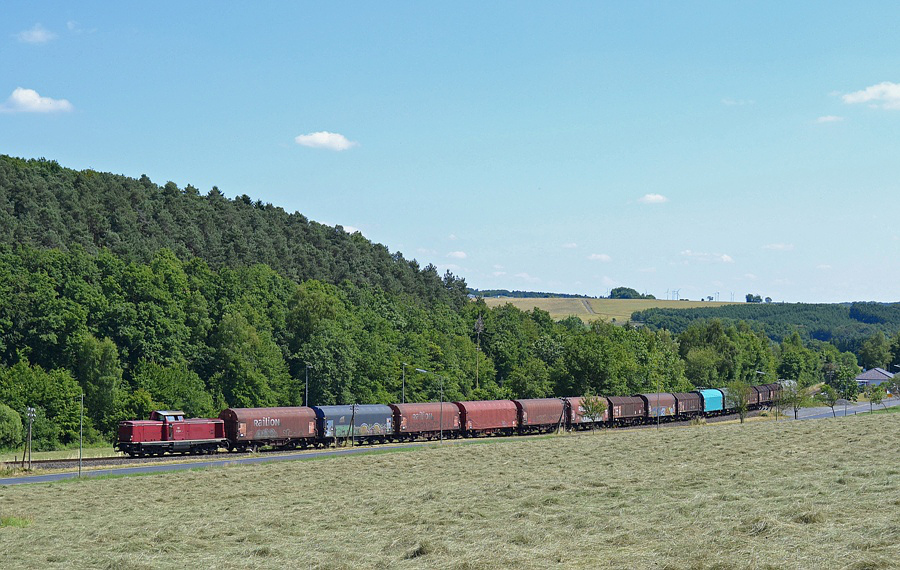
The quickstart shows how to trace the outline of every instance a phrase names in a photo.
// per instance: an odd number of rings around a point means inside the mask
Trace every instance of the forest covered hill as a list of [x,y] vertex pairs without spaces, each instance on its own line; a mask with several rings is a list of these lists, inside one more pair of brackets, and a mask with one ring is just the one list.
[[205,195],[188,183],[183,189],[170,181],[160,187],[144,175],[140,179],[89,170],[76,171],[49,160],[27,160],[0,155],[0,243],[67,250],[78,245],[90,254],[105,249],[129,261],[148,263],[161,248],[171,249],[177,257],[196,256],[214,268],[266,264],[289,279],[300,281],[312,279],[334,284],[349,281],[357,285],[372,285],[391,293],[408,293],[430,304],[447,302],[459,308],[465,301],[467,292],[465,281],[448,274],[440,277],[433,265],[421,268],[415,260],[409,260],[380,244],[374,244],[358,233],[348,234],[341,226],[331,227],[309,220],[302,213],[287,213],[284,209],[241,195],[229,200],[215,186]]
[[886,336],[895,335],[900,329],[900,303],[855,302],[838,304],[768,303],[745,303],[711,307],[682,309],[662,308],[653,308],[632,313],[632,320],[654,329],[665,329],[675,334],[680,334],[694,322],[718,319],[728,323],[749,322],[767,334],[774,342],[779,342],[797,332],[803,339],[831,342],[841,350],[857,352],[866,340],[879,332]]

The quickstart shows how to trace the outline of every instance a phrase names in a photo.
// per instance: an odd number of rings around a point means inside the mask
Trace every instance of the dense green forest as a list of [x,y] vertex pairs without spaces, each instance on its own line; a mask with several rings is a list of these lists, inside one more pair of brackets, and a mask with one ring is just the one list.
[[760,330],[764,330],[773,341],[779,342],[796,332],[805,340],[814,340],[831,342],[841,350],[859,353],[866,341],[879,333],[890,337],[900,332],[900,304],[858,303],[840,304],[762,304],[754,303],[729,305],[718,307],[683,309],[670,309],[656,308],[635,312],[632,316],[632,320],[654,329],[665,329],[675,334],[679,334],[696,321],[719,319],[726,323],[751,322]]
[[[301,405],[309,378],[309,404],[399,402],[404,377],[409,401],[436,400],[440,375],[447,399],[562,396],[595,393],[614,395],[721,385],[737,379],[753,383],[787,377],[806,385],[822,380],[842,382],[859,372],[857,355],[795,331],[774,341],[763,323],[735,318],[697,320],[680,327],[585,325],[575,317],[555,322],[542,310],[523,312],[510,305],[489,309],[482,300],[467,300],[465,281],[448,273],[442,276],[363,238],[242,197],[227,201],[217,190],[203,197],[194,189],[92,172],[76,172],[47,161],[26,161],[0,157],[0,448],[20,444],[25,407],[36,407],[35,449],[47,449],[70,444],[77,439],[80,396],[85,394],[89,440],[110,439],[119,420],[144,417],[153,409],[178,408],[193,416],[215,415],[226,406]],[[859,346],[859,362],[900,363],[900,336],[887,337],[873,321],[875,333]],[[863,305],[853,314],[877,322],[881,310]]]

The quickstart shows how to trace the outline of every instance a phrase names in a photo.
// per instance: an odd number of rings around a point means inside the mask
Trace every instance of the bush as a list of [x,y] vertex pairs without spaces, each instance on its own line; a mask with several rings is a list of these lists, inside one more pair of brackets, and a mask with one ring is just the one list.
[[0,448],[14,448],[21,444],[23,440],[23,426],[20,415],[16,411],[4,404],[0,403]]

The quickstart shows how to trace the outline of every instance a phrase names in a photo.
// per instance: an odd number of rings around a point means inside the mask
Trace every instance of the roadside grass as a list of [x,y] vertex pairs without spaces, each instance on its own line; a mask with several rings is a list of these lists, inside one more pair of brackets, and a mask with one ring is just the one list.
[[436,445],[411,453],[379,453],[328,459],[186,471],[152,476],[83,480],[73,484],[40,484],[0,489],[0,516],[31,521],[25,528],[0,527],[0,567],[19,567],[24,560],[43,568],[273,568],[598,568],[719,569],[893,568],[900,557],[900,466],[895,458],[900,439],[900,415],[873,414],[803,422],[765,422],[644,430],[604,430],[583,436],[497,441],[490,445]]
[[[32,460],[71,459],[77,459],[79,455],[79,449],[76,447],[56,451],[32,452]],[[116,452],[112,446],[108,444],[104,444],[99,446],[85,447],[83,451],[83,457],[87,458],[100,457],[113,457],[124,456],[124,453]],[[0,451],[0,463],[14,463],[22,460],[23,452],[21,448],[16,450],[8,450]]]
[[[571,316],[576,316],[587,322],[599,319],[610,322],[614,321],[620,325],[630,321],[632,314],[637,311],[653,308],[678,308],[685,309],[703,307],[716,307],[734,304],[729,302],[710,302],[649,299],[605,299],[559,298],[519,298],[502,297],[498,298],[486,298],[485,303],[490,307],[501,306],[509,303],[522,310],[531,310],[536,307],[550,313],[551,318],[558,320]],[[585,306],[585,301],[589,304],[594,313],[593,315]]]
[[893,407],[881,408],[877,408],[872,411],[861,412],[860,414],[891,414],[900,413],[900,406],[891,406]]

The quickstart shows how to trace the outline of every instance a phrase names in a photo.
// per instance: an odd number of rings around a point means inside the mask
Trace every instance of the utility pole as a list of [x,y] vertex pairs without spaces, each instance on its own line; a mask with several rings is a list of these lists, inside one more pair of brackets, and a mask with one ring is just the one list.
[[27,449],[27,454],[28,470],[30,471],[32,467],[32,437],[33,423],[36,416],[36,411],[34,407],[27,407],[26,413],[29,421],[28,426],[27,441],[26,445]]
[[402,364],[402,403],[405,403],[405,368],[410,365],[404,362]]
[[475,357],[476,361],[476,389],[480,388],[479,387],[479,359],[478,355],[480,351],[480,336],[484,329],[484,324],[483,320],[482,315],[479,314],[475,324],[475,331],[477,339],[476,353]]
[[84,393],[83,391],[80,398],[81,402],[80,408],[79,443],[79,461],[78,476],[80,480],[82,472],[83,450],[83,423],[84,401]]
[[308,399],[308,389],[309,383],[308,374],[310,366],[309,363],[305,363],[305,389],[304,406],[309,406]]
[[354,447],[355,435],[355,418],[356,404],[354,403],[351,407],[351,411],[350,434],[350,447]]
[[659,407],[660,395],[660,378],[658,374],[657,381],[657,391],[656,396],[657,404],[656,408],[657,418],[657,432],[660,428],[660,411]]

